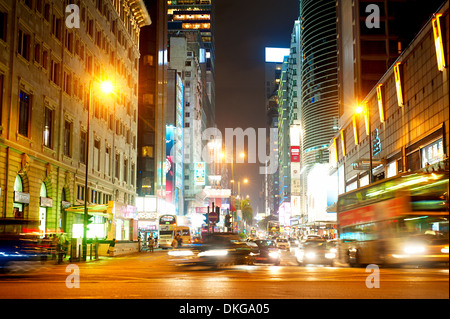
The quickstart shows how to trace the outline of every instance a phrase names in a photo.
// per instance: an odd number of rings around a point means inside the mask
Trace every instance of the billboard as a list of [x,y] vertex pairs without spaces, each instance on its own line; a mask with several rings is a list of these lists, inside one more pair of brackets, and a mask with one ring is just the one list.
[[266,47],[265,50],[265,62],[283,63],[284,57],[285,56],[289,56],[290,52],[290,48],[278,48]]
[[300,162],[300,146],[291,146],[290,151],[291,158],[291,162]]
[[195,162],[194,173],[194,179],[195,185],[205,185],[206,183],[206,166],[205,162],[197,162],[196,164]]

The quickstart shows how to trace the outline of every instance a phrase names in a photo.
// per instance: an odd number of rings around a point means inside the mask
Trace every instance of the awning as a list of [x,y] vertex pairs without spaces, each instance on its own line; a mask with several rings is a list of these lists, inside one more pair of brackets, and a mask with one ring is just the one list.
[[[108,204],[100,204],[98,205],[87,205],[87,207],[88,213],[98,215],[102,215],[107,216],[107,212]],[[66,212],[78,213],[79,214],[84,214],[85,209],[84,205],[81,205],[77,206],[72,206],[68,208],[65,209]]]

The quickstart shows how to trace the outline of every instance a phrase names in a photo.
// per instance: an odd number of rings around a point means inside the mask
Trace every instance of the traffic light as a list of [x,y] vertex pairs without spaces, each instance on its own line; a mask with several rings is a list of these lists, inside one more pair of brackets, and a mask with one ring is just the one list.
[[217,220],[216,223],[220,222],[220,208],[221,207],[217,206],[215,207],[215,211],[218,217],[217,216]]
[[224,226],[227,228],[231,228],[231,217],[233,217],[229,214],[228,213],[225,217]]

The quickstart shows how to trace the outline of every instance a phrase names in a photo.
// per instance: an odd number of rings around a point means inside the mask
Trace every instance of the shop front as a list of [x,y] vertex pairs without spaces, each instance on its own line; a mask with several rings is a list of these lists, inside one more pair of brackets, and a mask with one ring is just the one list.
[[[137,212],[136,207],[111,201],[106,205],[89,205],[87,206],[90,223],[88,227],[86,236],[88,241],[97,241],[99,244],[99,256],[106,255],[114,256],[138,251],[137,238],[138,231],[137,228]],[[71,213],[74,215],[70,219],[72,223],[71,227],[72,233],[71,239],[82,239],[84,230],[84,205],[65,208],[66,213]],[[114,249],[109,249],[110,245],[113,241],[115,242]]]

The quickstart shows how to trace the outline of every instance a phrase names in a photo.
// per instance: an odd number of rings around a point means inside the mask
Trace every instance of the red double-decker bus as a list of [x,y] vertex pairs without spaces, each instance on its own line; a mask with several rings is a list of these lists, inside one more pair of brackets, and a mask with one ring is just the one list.
[[378,264],[435,263],[449,262],[449,175],[448,171],[432,173],[407,173],[383,180],[338,196],[337,211],[340,244],[340,258],[351,265]]

